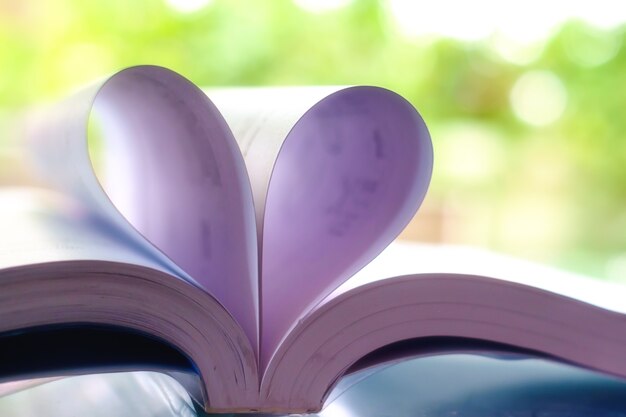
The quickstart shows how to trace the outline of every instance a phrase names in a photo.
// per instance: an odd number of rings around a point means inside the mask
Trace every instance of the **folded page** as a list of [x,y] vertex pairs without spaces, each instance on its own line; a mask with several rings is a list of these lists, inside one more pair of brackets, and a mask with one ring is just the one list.
[[203,93],[190,82],[174,72],[154,66],[140,66],[126,69],[62,102],[29,115],[25,124],[25,134],[39,183],[73,197],[113,228],[120,230],[156,256],[173,261],[191,279],[219,300],[244,328],[253,345],[257,345],[258,313],[257,256],[252,198],[241,155],[223,118]]

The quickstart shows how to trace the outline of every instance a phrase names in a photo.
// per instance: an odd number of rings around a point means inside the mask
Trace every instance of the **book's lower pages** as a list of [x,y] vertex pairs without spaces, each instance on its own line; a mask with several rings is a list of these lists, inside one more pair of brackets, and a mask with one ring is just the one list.
[[[481,417],[492,416],[526,417],[531,416],[608,417],[624,417],[626,408],[626,381],[556,361],[524,354],[485,350],[480,351],[416,357],[393,363],[380,365],[354,373],[340,382],[331,393],[322,411],[311,417],[376,417],[392,415],[396,417],[435,416]],[[152,372],[133,372],[129,373],[90,375],[67,378],[52,382],[32,381],[30,385],[11,395],[0,397],[0,414],[15,417],[86,415],[98,417],[207,417],[205,413],[195,405],[182,387],[173,379],[165,375]]]
[[[347,372],[425,350],[429,352],[445,352],[455,347],[441,342],[441,337],[498,344],[590,368],[607,374],[626,377],[626,317],[621,306],[610,301],[624,299],[624,287],[584,279],[525,262],[470,249],[439,248],[414,246],[391,248],[371,265],[409,263],[413,271],[420,271],[419,263],[423,258],[426,265],[421,273],[381,279],[382,275],[371,281],[367,270],[355,278],[358,283],[349,282],[291,330],[272,360],[262,380],[260,395],[272,404],[285,404],[287,409],[295,408],[318,409],[332,386]],[[493,271],[499,269],[501,274],[471,275],[472,270],[485,270],[485,266]],[[528,285],[513,281],[526,274]],[[567,278],[568,289],[557,290],[563,283],[562,278]],[[429,272],[438,257],[440,261],[436,267],[439,272]],[[474,266],[463,264],[468,254]],[[571,297],[581,288],[586,290],[576,298]],[[449,272],[458,268],[468,272],[464,274]],[[458,265],[444,265],[457,261]]]
[[242,328],[215,298],[201,290],[126,236],[113,228],[100,226],[98,218],[59,205],[66,204],[66,200],[45,190],[5,190],[0,195],[3,214],[0,218],[0,229],[7,232],[0,241],[0,352],[0,379],[4,380],[77,374],[107,370],[156,369],[193,371],[203,382],[194,387],[198,400],[209,403],[205,393],[211,392],[211,403],[231,408],[236,404],[257,405],[258,375],[255,355]]
[[[257,370],[254,354],[243,331],[221,305],[209,295],[159,269],[159,265],[140,266],[149,260],[138,256],[133,263],[111,261],[113,252],[107,252],[108,261],[94,260],[93,249],[107,250],[107,239],[81,232],[78,223],[73,223],[72,239],[82,238],[80,245],[57,246],[56,258],[66,260],[1,269],[3,290],[0,296],[0,331],[5,339],[22,335],[23,345],[4,344],[4,379],[78,374],[106,370],[150,369],[191,370],[200,378],[200,396],[188,385],[207,411],[292,413],[319,411],[336,385],[347,375],[406,357],[426,354],[499,349],[570,363],[612,375],[626,377],[626,320],[618,305],[609,302],[622,299],[623,288],[567,276],[570,290],[559,290],[559,273],[549,269],[467,249],[392,246],[377,262],[398,267],[408,259],[424,259],[422,273],[384,278],[374,264],[340,288],[293,327],[261,376]],[[119,351],[106,363],[97,363],[100,352],[89,358],[89,337],[72,332],[99,328],[126,330],[101,334]],[[458,265],[468,258],[493,269],[482,276],[454,273],[455,267],[472,273],[471,265]],[[529,285],[516,282],[501,271],[513,271],[528,278]],[[36,363],[29,364],[25,352],[40,352]],[[29,221],[47,221],[43,211],[28,217]],[[164,343],[157,345],[131,338],[139,336]],[[456,259],[454,268],[434,261]],[[409,269],[419,273],[420,267],[409,261]],[[80,259],[90,247],[89,260]],[[87,352],[83,357],[77,354],[82,346]],[[575,294],[577,288],[585,288],[585,294]],[[44,338],[36,335],[44,329]]]

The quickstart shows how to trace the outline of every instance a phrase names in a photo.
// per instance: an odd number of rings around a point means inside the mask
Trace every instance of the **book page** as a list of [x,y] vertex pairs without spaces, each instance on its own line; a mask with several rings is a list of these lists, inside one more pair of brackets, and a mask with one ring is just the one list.
[[0,228],[3,234],[0,240],[0,270],[16,267],[54,262],[73,261],[104,261],[137,265],[164,272],[185,279],[192,280],[188,275],[174,264],[137,244],[127,237],[123,231],[112,227],[65,196],[47,189],[24,188],[5,188],[0,191]]
[[225,118],[238,144],[245,161],[253,193],[259,245],[262,243],[264,216],[269,185],[275,163],[282,146],[289,133],[294,126],[307,111],[322,99],[342,88],[334,86],[322,86],[318,87],[266,87],[211,88],[203,90]]
[[[349,368],[363,360],[359,367],[417,354],[444,352],[469,346],[465,342],[484,348],[493,343],[507,349],[522,350],[568,362],[623,378],[626,374],[625,358],[626,326],[623,303],[626,291],[613,284],[587,280],[552,269],[470,248],[408,247],[403,252],[393,245],[367,267],[337,290],[301,320],[279,347],[264,375],[261,390],[269,403],[278,400],[295,404],[306,404],[312,409],[321,402],[330,389]],[[558,287],[569,281],[570,287]],[[289,396],[287,400],[274,393]]]
[[565,296],[609,310],[626,314],[626,285],[595,279],[570,272],[478,248],[449,245],[429,245],[398,241],[393,243],[371,263],[337,289],[325,302],[353,289],[369,283],[407,275],[441,273],[482,276],[522,284]]
[[71,377],[26,389],[0,399],[0,413],[7,416],[20,417],[46,416],[51,417],[84,416],[97,417],[195,417],[199,416],[189,395],[175,379],[167,375],[150,371],[85,375]]
[[549,417],[589,417],[621,417],[626,406],[626,384],[624,380],[553,360],[521,354],[491,354],[487,351],[478,354],[458,353],[419,357],[391,365],[381,365],[372,370],[360,371],[371,374],[342,392],[338,386],[332,392],[320,417],[341,416],[377,417],[389,415],[396,417],[434,416],[443,417]]
[[[200,391],[210,393],[210,404],[218,409],[252,404],[258,395],[258,383],[256,351],[241,326],[221,304],[196,284],[184,281],[186,275],[175,264],[162,262],[140,245],[135,245],[123,233],[58,192],[22,188],[0,191],[0,229],[4,233],[0,243],[0,318],[0,332],[3,336],[4,379],[55,376],[127,369],[168,369],[184,367],[200,375],[204,390],[194,385],[194,397],[208,402],[206,395],[197,395]],[[34,361],[32,354],[18,355],[21,351],[38,352]]]
[[223,118],[197,87],[176,73],[159,67],[141,66],[124,70],[61,103],[44,108],[27,118],[24,130],[30,161],[40,185],[71,196],[88,211],[95,213],[110,227],[123,233],[148,252],[178,267],[221,302],[244,328],[254,346],[257,342],[257,256],[252,198],[242,158]]
[[261,365],[265,364],[288,329],[302,314],[370,260],[396,236],[411,218],[424,197],[431,176],[432,154],[430,138],[423,121],[411,105],[395,93],[376,87],[303,87],[299,88],[276,88],[207,92],[229,123],[244,155],[254,194],[261,252],[261,298],[262,336]]

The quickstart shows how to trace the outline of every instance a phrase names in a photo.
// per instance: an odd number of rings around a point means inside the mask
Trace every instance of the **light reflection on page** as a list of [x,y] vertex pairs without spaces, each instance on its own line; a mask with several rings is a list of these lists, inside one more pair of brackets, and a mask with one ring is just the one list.
[[185,390],[172,378],[166,375],[154,372],[129,372],[71,377],[40,385],[0,398],[0,416],[37,417],[43,416],[54,417],[79,416],[100,417],[193,417],[197,416],[191,400]]
[[569,365],[520,355],[483,356],[466,354],[450,354],[413,359],[384,368],[379,372],[360,381],[341,394],[320,413],[320,417],[485,417],[626,417],[626,381],[592,372]]
[[[411,359],[395,364],[371,368],[352,375],[347,383],[340,383],[329,397],[330,401],[322,412],[311,417],[573,417],[626,417],[626,381],[557,362],[515,354],[483,356],[459,353]],[[15,417],[60,416],[206,417],[192,402],[182,387],[169,376],[152,372],[136,372],[72,377],[41,385],[0,398],[0,415],[10,415]]]

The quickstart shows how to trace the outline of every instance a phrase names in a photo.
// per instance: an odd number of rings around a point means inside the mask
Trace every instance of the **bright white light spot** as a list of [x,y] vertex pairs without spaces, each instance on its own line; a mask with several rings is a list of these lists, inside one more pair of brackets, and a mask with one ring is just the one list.
[[511,90],[510,99],[513,110],[517,117],[528,124],[535,126],[544,126],[554,122],[563,114],[567,103],[567,93],[560,79],[552,73],[547,71],[534,71],[525,74],[519,78]]
[[211,4],[214,0],[165,0],[165,2],[169,7],[177,12],[182,13],[191,13],[196,12],[206,7]]
[[575,11],[574,13],[576,17],[600,29],[612,29],[622,24],[626,21],[626,3],[622,1],[608,0],[595,0],[593,1],[583,0],[572,1],[571,6]]
[[483,39],[495,34],[500,34],[519,43],[533,43],[543,40],[567,20],[579,19],[601,28],[612,28],[626,21],[626,3],[613,0],[527,0],[523,2],[506,2],[495,0],[474,0],[470,2],[463,2],[456,0],[440,0],[426,4],[415,0],[387,0],[388,10],[401,32],[408,36],[437,35],[467,41]]
[[294,0],[294,4],[306,11],[313,13],[322,13],[342,8],[347,6],[352,3],[352,0]]
[[419,1],[403,0],[388,0],[387,5],[390,12],[398,25],[398,29],[406,35],[412,37],[428,35],[439,35],[466,40],[477,40],[488,36],[493,29],[488,23],[484,13],[475,13],[476,9],[473,2],[460,2],[453,0],[441,0],[425,4]]
[[[496,15],[492,17],[497,32],[519,44],[532,44],[545,39],[551,35],[562,23],[570,18],[567,12],[567,6],[560,1],[530,0],[514,3],[508,2],[498,2],[500,15],[501,19],[497,19]],[[488,4],[484,7],[494,7]],[[490,0],[486,3],[492,3]]]
[[353,417],[353,414],[343,405],[342,405],[340,401],[334,401],[323,409],[321,413],[319,413],[319,417]]

